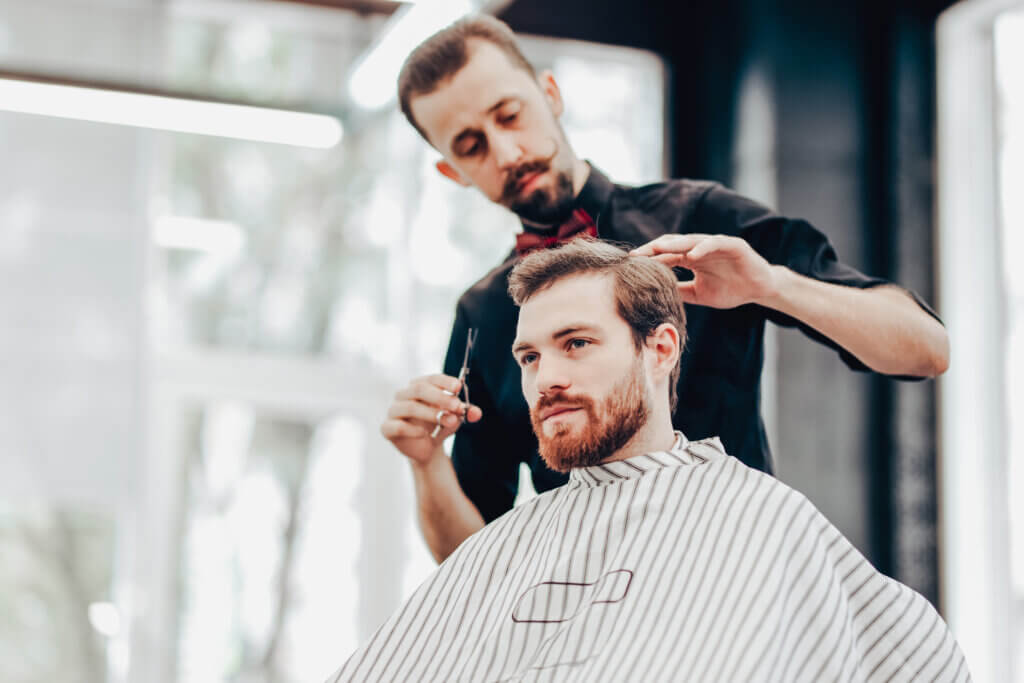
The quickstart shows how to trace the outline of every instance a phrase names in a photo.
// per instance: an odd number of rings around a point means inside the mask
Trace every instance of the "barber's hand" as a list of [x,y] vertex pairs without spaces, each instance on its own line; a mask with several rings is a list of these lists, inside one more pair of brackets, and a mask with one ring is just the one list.
[[[440,446],[444,439],[456,431],[461,424],[461,416],[465,413],[467,421],[475,422],[482,418],[482,412],[479,407],[462,403],[457,394],[462,385],[456,378],[441,374],[416,378],[406,387],[397,392],[381,428],[381,433],[402,453],[416,463],[425,464],[440,451]],[[434,438],[430,436],[440,423],[441,428]]]
[[775,268],[762,257],[744,239],[723,235],[689,234],[685,235],[664,235],[632,251],[631,253],[648,256],[670,267],[682,267],[693,272],[694,280],[677,283],[677,289],[683,302],[723,309],[732,308],[745,304],[766,302],[777,294]]

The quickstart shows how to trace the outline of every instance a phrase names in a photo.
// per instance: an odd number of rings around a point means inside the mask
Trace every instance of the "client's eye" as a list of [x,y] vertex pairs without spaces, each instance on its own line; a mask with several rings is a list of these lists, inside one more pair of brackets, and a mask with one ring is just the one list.
[[580,349],[590,344],[590,341],[585,339],[580,339],[572,339],[569,343],[570,348],[575,349]]

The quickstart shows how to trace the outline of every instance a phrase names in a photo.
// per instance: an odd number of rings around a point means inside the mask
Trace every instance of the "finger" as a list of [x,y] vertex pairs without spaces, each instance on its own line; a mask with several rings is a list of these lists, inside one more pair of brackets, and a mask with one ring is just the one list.
[[690,262],[690,260],[686,254],[669,253],[653,255],[651,258],[669,267],[675,267],[679,266],[686,267]]
[[382,423],[380,430],[383,436],[390,440],[406,438],[422,438],[427,437],[442,441],[457,430],[462,422],[459,416],[449,413],[442,412],[437,420],[427,421],[415,419],[399,419],[389,418]]
[[632,254],[651,256],[662,253],[676,253],[687,252],[703,240],[707,239],[709,235],[697,233],[682,235],[664,235],[631,251]]
[[395,394],[396,402],[412,400],[421,402],[432,407],[436,410],[441,409],[456,411],[460,410],[462,405],[455,394],[426,381],[416,381]]
[[405,438],[421,438],[429,436],[429,430],[420,424],[396,419],[388,419],[383,422],[380,429],[381,433],[386,439],[391,440]]
[[669,252],[676,252],[689,248],[690,244],[689,236],[679,235],[663,235],[634,249],[629,253],[633,254],[647,256],[652,256],[658,253]]
[[431,437],[442,441],[450,435],[456,432],[463,423],[463,418],[469,422],[478,422],[482,417],[482,410],[476,406],[470,405],[467,410],[456,413],[443,413],[439,422],[432,425],[430,433]]
[[429,384],[446,391],[455,392],[459,390],[461,384],[458,378],[444,374],[435,374],[420,378],[420,381]]
[[458,378],[443,374],[437,374],[417,378],[409,383],[407,387],[400,391],[410,393],[405,397],[417,398],[416,392],[429,391],[436,389],[441,391],[454,392],[459,390],[461,384]]
[[694,281],[690,281],[677,283],[676,288],[678,294],[683,303],[689,303],[694,304],[699,303],[697,292]]
[[452,413],[441,413],[438,418],[435,424],[431,427],[429,436],[438,441],[442,441],[455,432],[456,432],[463,422],[460,416]]
[[720,252],[734,252],[743,245],[735,243],[727,237],[723,236],[715,236],[702,242],[689,251],[687,255],[690,260],[695,262],[713,253]]
[[[452,415],[459,421],[455,424],[461,424],[462,420],[475,423],[481,419],[483,414],[482,409],[474,405],[461,404],[461,408],[453,413],[445,412],[445,416]],[[447,418],[443,424],[448,425]]]
[[451,410],[447,410],[443,407],[433,406],[418,401],[408,400],[402,400],[393,402],[386,416],[390,419],[411,420],[419,420],[426,423],[437,423],[439,414],[461,414],[462,410],[461,404],[456,401],[456,406]]

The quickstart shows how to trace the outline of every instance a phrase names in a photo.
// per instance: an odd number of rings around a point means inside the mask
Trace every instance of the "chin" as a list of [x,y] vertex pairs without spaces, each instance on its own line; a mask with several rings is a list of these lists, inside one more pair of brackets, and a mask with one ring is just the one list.
[[570,435],[574,430],[573,425],[565,421],[557,421],[553,423],[545,423],[543,427],[544,436],[549,439],[563,439]]
[[563,474],[567,474],[573,469],[578,467],[571,459],[565,458],[561,458],[557,455],[552,454],[541,450],[541,456],[548,468],[556,472]]
[[558,425],[559,429],[554,435],[543,438],[539,443],[539,453],[549,468],[560,473],[567,473],[576,468],[591,466],[599,464],[607,454],[593,443],[579,430],[574,430],[570,427],[565,425]]

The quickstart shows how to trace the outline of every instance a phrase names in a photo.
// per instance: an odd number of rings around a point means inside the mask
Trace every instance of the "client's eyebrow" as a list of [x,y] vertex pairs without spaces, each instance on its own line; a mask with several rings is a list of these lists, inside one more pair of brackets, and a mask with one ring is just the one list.
[[[600,328],[594,326],[581,323],[574,323],[561,329],[551,335],[551,339],[556,341],[562,338],[581,332],[600,332]],[[532,349],[534,345],[524,341],[515,343],[512,348],[512,353],[515,355],[524,350]]]
[[557,340],[567,336],[581,332],[595,332],[599,331],[599,328],[589,325],[581,323],[574,323],[569,326],[562,329],[552,335],[551,339]]
[[515,355],[522,351],[533,348],[533,346],[527,342],[518,342],[513,345],[512,350],[513,355]]

